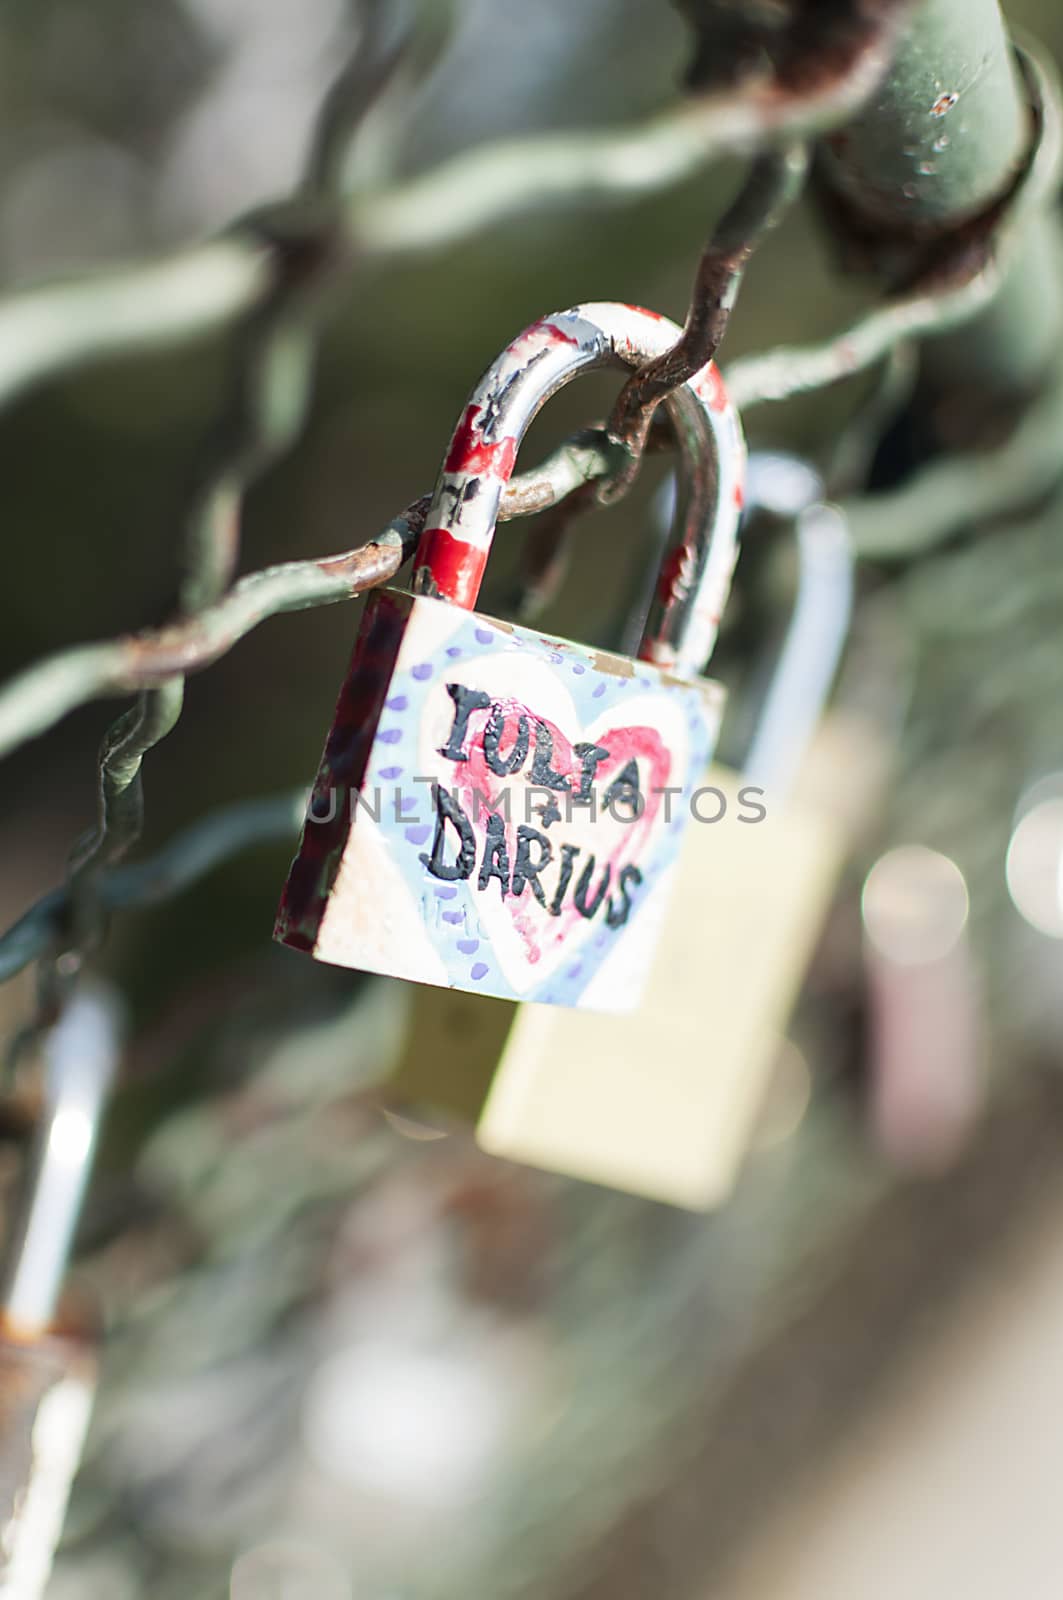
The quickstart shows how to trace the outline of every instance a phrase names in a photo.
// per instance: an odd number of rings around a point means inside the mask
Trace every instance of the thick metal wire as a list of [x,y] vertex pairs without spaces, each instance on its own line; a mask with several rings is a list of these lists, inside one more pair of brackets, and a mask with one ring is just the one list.
[[776,224],[799,192],[808,171],[808,150],[803,144],[795,143],[756,157],[739,195],[716,226],[700,261],[682,335],[666,353],[638,369],[621,389],[607,427],[607,434],[626,446],[630,460],[600,487],[599,498],[605,505],[626,491],[638,468],[656,408],[673,390],[690,380],[714,358],[723,339],[748,261],[759,243]]

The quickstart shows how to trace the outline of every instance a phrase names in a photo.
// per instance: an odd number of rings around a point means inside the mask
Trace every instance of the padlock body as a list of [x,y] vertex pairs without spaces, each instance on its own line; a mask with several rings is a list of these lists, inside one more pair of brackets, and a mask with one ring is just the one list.
[[691,1209],[708,1210],[726,1198],[738,1174],[790,1009],[816,943],[845,853],[846,835],[829,812],[796,804],[777,807],[736,774],[715,766],[703,777],[698,816],[684,838],[673,900],[641,1003],[633,1016],[598,1018],[537,1007],[482,1005],[464,996],[416,995],[406,1044],[388,1088],[396,1102],[471,1120],[481,1147],[496,1155]]
[[679,680],[658,668],[466,611],[445,601],[383,589],[369,599],[274,932],[279,940],[335,964],[501,998],[600,1010],[626,1010],[636,1004],[671,892],[677,854],[691,816],[691,802],[715,743],[725,696],[715,682]]

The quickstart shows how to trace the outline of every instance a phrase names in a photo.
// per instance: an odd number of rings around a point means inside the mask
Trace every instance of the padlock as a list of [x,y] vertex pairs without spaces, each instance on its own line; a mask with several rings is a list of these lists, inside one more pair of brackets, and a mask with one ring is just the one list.
[[545,318],[518,336],[475,388],[445,457],[419,550],[410,593],[389,588],[370,595],[278,916],[275,938],[332,963],[501,998],[610,1011],[635,1005],[669,896],[691,794],[713,750],[723,705],[723,688],[698,676],[711,651],[735,562],[745,456],[739,422],[711,363],[670,398],[687,493],[637,661],[472,613],[517,444],[542,403],[579,372],[610,365],[636,365],[670,348],[680,334],[674,323],[638,308],[593,303]]
[[106,990],[81,986],[46,1039],[45,1105],[35,1145],[23,1213],[7,1247],[7,1267],[0,1320],[0,1600],[39,1600],[47,1584],[92,1407],[97,1365],[91,1329],[75,1327],[56,1308],[94,1151],[101,1113],[116,1067],[117,1018],[113,1000]]
[[[873,771],[875,736],[865,720],[838,713],[817,728],[846,637],[851,605],[851,560],[845,528],[835,510],[816,505],[798,519],[799,585],[795,610],[741,775],[716,765],[706,773],[696,802],[702,821],[689,828],[680,855],[678,884],[642,1001],[633,1015],[602,1018],[412,990],[412,1023],[384,1098],[411,1111],[437,1108],[474,1124],[478,1144],[495,1155],[697,1210],[717,1206],[732,1188],[748,1144],[785,1022],[814,946],[853,831],[870,803],[855,793],[854,770],[865,781]],[[798,508],[788,497],[795,488],[807,500],[816,479],[801,484],[794,462],[777,460],[777,474],[757,491],[775,510]]]

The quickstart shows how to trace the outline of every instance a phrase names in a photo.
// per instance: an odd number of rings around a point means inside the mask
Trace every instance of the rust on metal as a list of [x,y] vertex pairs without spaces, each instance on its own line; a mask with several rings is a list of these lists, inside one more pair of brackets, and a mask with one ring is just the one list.
[[804,181],[809,161],[805,147],[799,143],[762,155],[755,160],[740,193],[718,223],[700,260],[683,333],[672,349],[637,369],[621,391],[608,424],[609,436],[625,446],[628,462],[597,488],[598,503],[609,504],[625,492],[637,474],[655,410],[664,398],[703,370],[708,374],[725,332],[748,261],[760,240],[775,226]]

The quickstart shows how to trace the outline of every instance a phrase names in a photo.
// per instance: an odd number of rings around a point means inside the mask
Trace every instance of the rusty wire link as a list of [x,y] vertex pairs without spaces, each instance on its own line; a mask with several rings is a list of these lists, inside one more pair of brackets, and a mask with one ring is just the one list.
[[1045,389],[1004,443],[988,454],[956,454],[934,459],[894,489],[858,496],[845,503],[855,551],[864,561],[903,562],[945,543],[976,523],[982,527],[1030,511],[1060,489],[1063,476],[1063,363],[1057,361]]
[[900,343],[951,330],[978,315],[994,298],[1028,223],[1055,195],[1063,175],[1063,119],[1057,73],[1045,55],[1028,44],[1014,51],[1031,107],[1032,134],[1027,158],[1009,191],[984,214],[929,247],[921,271],[881,305],[833,339],[819,345],[782,348],[738,361],[728,374],[728,389],[738,407],[791,398],[846,378],[877,363]]
[[823,469],[826,498],[833,500],[842,494],[856,494],[868,483],[875,456],[887,432],[911,401],[916,389],[919,372],[918,355],[914,344],[906,343],[895,346],[883,359],[867,394],[859,399],[825,454]]
[[[969,226],[951,250],[947,241],[934,253],[926,273],[830,339],[807,346],[786,346],[737,360],[727,371],[727,391],[741,412],[764,403],[784,401],[853,377],[888,359],[921,336],[949,331],[973,319],[992,302],[1026,225],[1058,188],[1063,170],[1063,125],[1057,76],[1045,56],[1029,47],[1015,51],[1028,89],[1034,129],[1029,158],[1009,194],[985,216]],[[584,433],[571,440],[538,468],[531,491],[538,498],[520,510],[544,510],[592,478],[609,479],[616,475],[619,444],[607,434]]]
[[[390,580],[415,552],[432,496],[419,496],[377,536],[352,549],[329,556],[279,564],[246,575],[208,607],[161,627],[60,651],[22,672],[0,689],[0,758],[49,728],[69,712],[93,700],[165,684],[173,677],[199,671],[213,664],[260,623],[276,615],[341,602]],[[514,477],[504,490],[498,518],[502,522],[537,511],[564,507],[585,486],[617,463],[617,447],[597,443],[605,436],[595,428],[576,435],[536,469]],[[650,448],[656,450],[670,442],[670,430],[662,427],[651,436]]]
[[[405,52],[383,27],[383,0],[372,0],[364,34],[319,112],[301,184],[290,198],[238,223],[221,238],[160,262],[0,299],[0,406],[25,385],[100,355],[223,330],[232,338],[229,392],[191,480],[179,604],[168,625],[59,652],[0,688],[0,755],[97,696],[140,695],[109,732],[101,753],[98,827],[72,855],[67,882],[36,901],[0,939],[0,983],[37,961],[49,1004],[65,951],[68,978],[114,913],[166,902],[245,850],[296,839],[306,791],[251,799],[199,817],[148,859],[122,860],[142,827],[141,760],[180,716],[185,675],[209,667],[268,616],[342,601],[393,578],[418,545],[429,497],[414,501],[374,538],[333,556],[281,563],[240,577],[240,512],[247,484],[296,438],[306,416],[314,375],[317,315],[330,289],[358,260],[430,251],[544,204],[621,205],[691,177],[724,149],[747,156],[841,126],[868,101],[916,0],[675,0],[700,35],[690,79],[699,94],[639,127],[515,139],[460,155],[421,176],[390,184],[384,167],[363,166],[354,192],[343,195],[347,146]],[[474,1540],[449,1587],[456,1593],[491,1593],[488,1568],[512,1599],[522,1587],[550,1588],[534,1557],[545,1527],[555,1529],[559,1563],[612,1589],[626,1557],[605,1572],[591,1558],[637,1500],[659,1510],[676,1461],[697,1453],[687,1418],[721,1408],[749,1350],[729,1334],[726,1297],[701,1293],[717,1279],[703,1229],[665,1230],[630,1209],[640,1246],[666,1265],[653,1284],[652,1317],[611,1317],[607,1368],[631,1376],[634,1401],[621,1432],[606,1427],[616,1392],[592,1381],[602,1367],[602,1316],[563,1329],[562,1354],[590,1403],[568,1409],[542,1461],[575,1458],[578,1471],[501,1476],[493,1507],[521,1515],[497,1518],[483,1553]],[[849,425],[834,467],[840,494],[864,489],[867,452],[908,390],[917,338],[965,324],[993,301],[1026,223],[1059,181],[1060,125],[1054,86],[1037,67],[1026,70],[1038,129],[1029,164],[1008,197],[960,241],[853,326],[822,344],[767,352],[735,363],[725,376],[732,399],[744,409],[806,393],[885,364],[881,386]],[[572,519],[627,492],[645,452],[673,444],[657,403],[682,376],[681,363],[715,354],[744,264],[740,226],[731,264],[703,257],[684,335],[670,353],[627,382],[607,428],[584,429],[507,488],[499,520],[544,512],[524,547],[524,616],[546,603],[564,570]],[[900,561],[968,527],[1038,500],[1063,483],[1063,364],[1058,362],[1014,433],[993,454],[938,457],[886,494],[861,494],[844,506],[861,557]],[[256,1073],[256,1103],[222,1106],[229,1123],[265,1128],[247,1160],[288,1153],[271,1136],[311,1094],[338,1132],[296,1199],[343,1198],[396,1163],[365,1094],[352,1098],[350,1040],[329,1022],[329,1072],[300,1050]],[[278,1263],[286,1305],[316,1271],[303,1242],[264,1232],[254,1183],[233,1184],[229,1158],[203,1119],[164,1150],[145,1180],[189,1202],[162,1250],[164,1270],[217,1232],[218,1217]],[[837,1194],[809,1181],[807,1204],[774,1255],[821,1267],[840,1251]],[[190,1309],[166,1348],[193,1347],[188,1392],[217,1391],[218,1349],[194,1346],[201,1305],[218,1299],[217,1251],[192,1271]],[[549,1267],[573,1279],[604,1241],[602,1208],[589,1190]],[[885,1195],[878,1173],[852,1183],[840,1162],[847,1234]],[[238,1328],[243,1343],[275,1331],[277,1270]],[[787,1283],[759,1269],[760,1249],[742,1303],[787,1307]],[[685,1361],[693,1317],[723,1328],[707,1381],[702,1360]],[[755,1238],[766,1200],[757,1197],[723,1241]],[[627,1239],[606,1261],[605,1298],[631,1265]],[[203,1020],[183,1003],[184,1034],[161,1054],[177,1061]],[[822,1166],[822,1148],[793,1141],[799,1179]],[[772,157],[753,155],[747,201],[759,175],[770,193]],[[572,1481],[585,1485],[577,1524],[563,1522]],[[1055,589],[1048,538],[1037,570],[1046,593]],[[172,1517],[141,1561],[147,1585]],[[212,1453],[194,1438],[184,1454],[198,1463]],[[152,1334],[175,1322],[166,1298]],[[613,1204],[606,1233],[626,1235]],[[470,1209],[465,1191],[445,1208]],[[246,1271],[233,1291],[248,1302]]]
[[[289,271],[239,329],[226,404],[206,444],[192,494],[185,535],[185,575],[180,594],[180,610],[191,620],[228,590],[238,561],[240,509],[244,487],[293,440],[306,414],[316,340],[311,312],[317,297],[307,296],[305,271]],[[100,891],[100,875],[122,857],[141,835],[144,809],[141,772],[144,755],[173,729],[183,709],[183,677],[177,668],[154,687],[142,688],[134,707],[115,722],[104,737],[98,761],[96,824],[75,847],[70,858],[65,923],[57,932],[54,963],[40,973],[39,1022],[55,1019],[62,986],[77,973],[81,952],[101,940],[107,913]],[[319,202],[330,197],[339,205],[343,151],[400,53],[394,39],[385,41],[379,0],[364,8],[364,26],[350,61],[338,77],[320,112],[298,196]],[[319,293],[323,275],[319,270],[314,286]]]
[[529,623],[539,617],[559,593],[569,566],[568,554],[573,521],[598,504],[598,485],[592,480],[583,484],[541,516],[524,540],[521,555],[521,564],[515,591],[504,609],[513,611],[519,621]]
[[396,35],[383,0],[361,0],[362,30],[347,62],[328,91],[316,119],[302,176],[290,206],[296,218],[305,207],[309,222],[290,231],[277,224],[268,210],[248,225],[258,227],[285,263],[271,294],[247,316],[239,330],[231,368],[229,395],[205,448],[194,492],[186,537],[186,572],[180,607],[188,615],[213,602],[230,586],[238,562],[241,501],[246,487],[295,441],[306,417],[317,344],[317,328],[325,292],[350,259],[336,232],[335,218],[341,207],[344,160],[355,133],[400,63],[409,34]]
[[586,484],[619,471],[627,455],[624,447],[609,437],[603,423],[576,431],[550,454],[539,467],[514,476],[505,487],[499,511],[499,520],[504,521],[549,510]]
[[[309,790],[304,788],[284,794],[256,798],[223,807],[197,820],[146,861],[122,865],[101,874],[98,888],[105,911],[156,905],[186,890],[219,865],[256,846],[276,841],[294,840],[303,821]],[[68,924],[70,913],[70,885],[61,886],[40,898],[0,938],[0,983],[7,981],[48,952]]]
[[547,204],[612,205],[655,192],[695,175],[714,157],[768,142],[812,138],[842,124],[863,105],[887,69],[893,49],[914,0],[810,0],[810,8],[831,12],[830,28],[814,27],[815,48],[805,50],[809,18],[798,17],[776,69],[713,85],[636,128],[530,136],[462,154],[386,193],[355,199],[353,213],[357,236],[366,250],[401,252],[436,247]]
[[318,196],[330,203],[343,193],[346,161],[353,138],[380,96],[387,90],[395,74],[412,47],[413,25],[399,15],[403,8],[389,5],[386,0],[363,0],[360,6],[362,33],[347,62],[329,88],[317,116],[303,173],[301,193],[308,197]]
[[[261,621],[280,612],[339,601],[392,577],[416,542],[417,501],[382,534],[358,547],[329,558],[288,563],[248,575],[205,612],[165,628],[61,652],[24,671],[0,691],[0,756],[45,730],[77,706],[95,698],[157,683],[175,672],[198,670],[214,661]],[[1058,186],[1063,142],[1057,83],[1041,58],[1026,51],[1021,54],[1038,130],[1030,160],[1007,201],[995,209],[993,229],[973,256],[968,243],[965,279],[959,262],[950,276],[937,264],[931,277],[821,344],[782,348],[739,360],[727,371],[728,390],[739,409],[784,400],[862,372],[917,336],[963,324],[990,303],[1025,224]],[[587,483],[616,471],[619,447],[594,430],[584,430],[530,472],[515,476],[502,500],[500,519],[548,509]],[[918,510],[913,507],[912,543],[919,543]],[[1021,496],[1021,485],[1008,479],[1012,495]],[[985,457],[988,472],[995,457]]]
[[[315,215],[303,193],[208,241],[160,260],[134,262],[78,280],[30,287],[0,299],[0,404],[8,403],[30,384],[102,356],[174,342],[230,325],[269,301],[306,257],[329,251],[395,255],[433,250],[543,206],[577,202],[583,207],[633,202],[694,177],[722,153],[744,149],[765,138],[812,137],[841,124],[861,106],[885,70],[908,7],[894,3],[841,63],[834,55],[831,72],[763,79],[752,95],[745,84],[687,98],[635,127],[529,136],[474,149],[389,188],[357,188],[327,220]],[[320,174],[337,164],[319,153],[313,169]],[[349,125],[333,105],[327,112],[332,126]],[[410,50],[416,53],[420,35],[410,35]]]
[[608,436],[625,447],[629,460],[599,487],[598,501],[609,505],[626,492],[637,473],[654,412],[664,398],[706,366],[716,355],[728,324],[746,267],[756,247],[776,224],[799,193],[808,171],[809,157],[805,145],[797,143],[756,156],[738,196],[719,221],[700,260],[682,336],[669,352],[639,368],[624,384],[607,425]]

